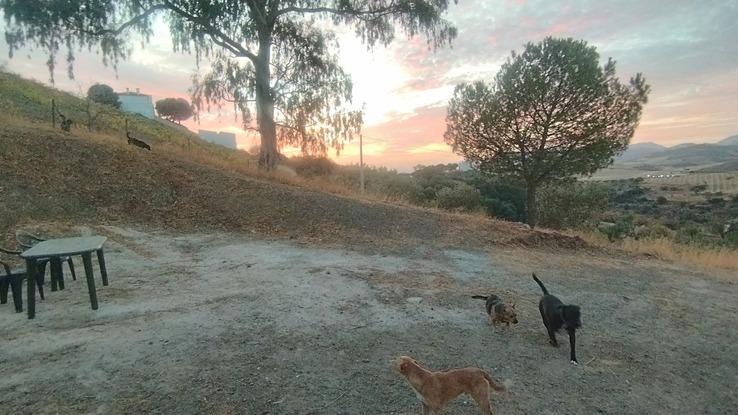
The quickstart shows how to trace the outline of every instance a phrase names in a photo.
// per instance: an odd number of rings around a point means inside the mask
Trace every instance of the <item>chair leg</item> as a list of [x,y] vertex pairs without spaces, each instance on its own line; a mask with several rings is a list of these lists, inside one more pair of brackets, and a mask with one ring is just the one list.
[[[45,277],[46,267],[48,260],[37,263],[37,270],[35,279],[37,283],[39,292],[41,295],[41,299],[44,300],[43,290],[43,286],[45,283]],[[52,291],[56,291],[53,288],[52,286]]]
[[[36,274],[35,279],[37,288],[41,299],[45,301],[44,290],[43,286],[44,284],[44,274],[42,273],[40,274]],[[38,267],[43,269],[39,270],[41,271],[45,271],[44,267]]]
[[67,261],[70,271],[73,280],[76,281],[76,274],[73,261],[71,256],[69,256]]
[[8,291],[10,283],[11,276],[7,276],[0,280],[0,304],[6,304],[7,302]]
[[16,313],[20,313],[23,311],[22,288],[22,284],[23,276],[14,276],[11,282],[11,286],[14,304]]
[[64,282],[61,259],[58,257],[54,257],[50,259],[50,270],[52,278],[52,290],[53,292],[54,286],[53,280],[56,280],[59,290],[64,290],[65,286],[64,287]]
[[35,259],[29,257],[26,261],[27,291],[27,299],[28,303],[27,310],[28,319],[33,319],[35,316],[35,295],[36,287],[35,287],[37,279],[36,275],[39,267],[38,266]]

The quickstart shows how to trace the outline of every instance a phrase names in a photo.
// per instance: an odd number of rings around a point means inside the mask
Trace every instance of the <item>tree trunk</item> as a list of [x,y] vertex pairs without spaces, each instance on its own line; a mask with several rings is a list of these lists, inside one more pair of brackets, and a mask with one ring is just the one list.
[[538,214],[537,216],[536,191],[536,185],[528,183],[526,186],[527,194],[526,200],[527,216],[527,224],[533,228],[537,225]]
[[256,82],[255,89],[257,120],[261,141],[259,160],[259,168],[267,170],[273,170],[276,166],[278,159],[278,154],[276,130],[276,126],[274,118],[274,100],[271,89],[270,82],[270,65],[271,37],[268,33],[260,36],[260,44],[258,57],[255,67],[255,78]]

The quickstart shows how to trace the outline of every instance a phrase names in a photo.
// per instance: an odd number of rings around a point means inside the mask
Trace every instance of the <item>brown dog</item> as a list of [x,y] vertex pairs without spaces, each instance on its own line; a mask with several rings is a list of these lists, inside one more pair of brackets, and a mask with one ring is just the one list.
[[486,310],[490,318],[492,324],[496,326],[499,323],[506,324],[509,328],[510,324],[518,324],[516,309],[515,311],[515,303],[511,306],[504,303],[498,296],[492,294],[488,296],[475,295],[471,298],[486,300]]
[[442,408],[447,402],[463,393],[470,395],[477,403],[483,415],[493,415],[489,400],[489,389],[491,388],[497,391],[504,391],[505,387],[499,384],[481,369],[470,367],[442,372],[432,372],[422,367],[417,361],[407,356],[401,356],[393,361],[394,369],[404,376],[415,392],[422,405],[424,415],[435,414],[441,414]]

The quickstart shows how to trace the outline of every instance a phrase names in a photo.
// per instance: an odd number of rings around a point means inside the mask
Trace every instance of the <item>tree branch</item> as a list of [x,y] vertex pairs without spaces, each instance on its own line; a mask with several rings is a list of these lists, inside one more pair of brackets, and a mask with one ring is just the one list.
[[214,43],[231,51],[238,57],[245,57],[250,59],[255,65],[258,58],[258,56],[232,39],[220,30],[215,27],[207,21],[189,13],[173,4],[168,0],[164,0],[164,4],[168,9],[190,21],[199,24],[205,29],[205,33],[210,36]]
[[166,4],[159,4],[153,6],[145,11],[141,14],[134,17],[117,28],[115,29],[102,29],[98,31],[91,31],[80,29],[80,32],[91,36],[112,35],[117,36],[130,27],[144,20],[150,16],[154,13],[158,11],[165,10],[168,8]]
[[356,16],[377,15],[374,17],[380,17],[391,13],[396,10],[397,5],[394,1],[389,6],[375,10],[361,10],[349,9],[343,10],[331,7],[303,7],[291,6],[277,11],[276,16],[278,16],[294,12],[302,14],[309,14],[324,13],[340,15],[351,15]]

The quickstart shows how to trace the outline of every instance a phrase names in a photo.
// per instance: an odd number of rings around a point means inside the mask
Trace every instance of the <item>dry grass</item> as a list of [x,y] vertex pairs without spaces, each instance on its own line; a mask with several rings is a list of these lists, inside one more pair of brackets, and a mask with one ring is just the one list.
[[611,242],[601,233],[594,231],[579,234],[583,239],[593,245],[608,248],[615,248],[632,254],[645,255],[668,261],[711,269],[717,269],[738,270],[738,250],[726,248],[709,248],[692,245],[680,244],[665,238],[635,240],[631,238],[627,238],[621,241]]

